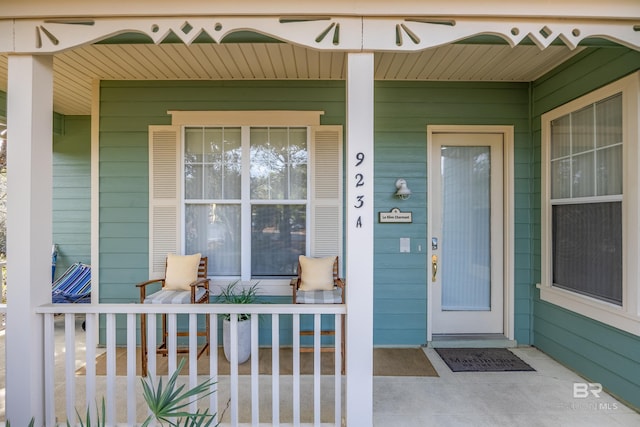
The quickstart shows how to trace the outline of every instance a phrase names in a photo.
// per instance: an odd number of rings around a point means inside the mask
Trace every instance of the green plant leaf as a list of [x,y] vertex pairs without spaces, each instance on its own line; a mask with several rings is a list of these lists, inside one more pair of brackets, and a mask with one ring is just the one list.
[[[104,427],[106,423],[106,408],[104,396],[102,399],[101,412],[97,413],[96,420],[96,425],[99,427]],[[90,411],[88,406],[87,406],[85,418],[83,419],[76,407],[76,414],[78,418],[78,421],[81,427],[91,427],[91,416]],[[67,427],[71,427],[70,421],[67,419],[66,423]],[[32,423],[29,425],[31,426],[34,424]]]
[[[211,378],[203,382],[192,388],[186,390],[184,385],[177,386],[177,382],[180,372],[184,366],[186,359],[182,358],[177,369],[170,377],[165,387],[162,386],[162,378],[159,380],[157,388],[154,387],[153,380],[150,376],[142,380],[143,392],[143,396],[152,414],[144,421],[143,426],[149,425],[154,419],[160,422],[166,422],[172,425],[180,425],[180,419],[184,418],[191,421],[200,420],[213,419],[215,415],[209,414],[206,410],[203,414],[198,411],[191,413],[183,409],[187,407],[193,402],[201,399],[215,392],[210,386],[216,384]],[[177,419],[177,424],[171,419]]]
[[[217,302],[223,304],[253,304],[257,302],[259,289],[259,281],[250,286],[250,287],[238,290],[238,285],[241,281],[237,280],[221,289],[220,293],[216,299]],[[250,314],[247,313],[238,314],[238,321],[250,319]],[[224,314],[224,319],[229,320],[230,318],[230,314]]]

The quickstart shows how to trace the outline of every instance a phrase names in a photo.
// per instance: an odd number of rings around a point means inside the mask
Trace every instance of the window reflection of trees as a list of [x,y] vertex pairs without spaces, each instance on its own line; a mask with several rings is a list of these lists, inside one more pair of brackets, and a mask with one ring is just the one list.
[[188,128],[185,133],[185,199],[240,199],[242,158],[242,152],[239,128]]
[[[250,160],[249,165],[250,185],[248,189],[251,201],[264,201],[251,207],[251,248],[244,248],[251,251],[251,276],[285,276],[295,274],[298,255],[306,253],[306,214],[308,153],[306,128],[270,127],[250,128],[249,152]],[[186,251],[191,252],[201,252],[209,256],[209,273],[213,275],[239,275],[241,268],[241,198],[243,165],[242,160],[243,146],[241,128],[217,128],[190,127],[185,130],[184,165],[185,199],[189,201],[185,210],[185,229]],[[289,201],[293,204],[264,204],[268,201]]]
[[251,128],[251,200],[295,200],[306,199],[307,165],[307,137],[305,128]]

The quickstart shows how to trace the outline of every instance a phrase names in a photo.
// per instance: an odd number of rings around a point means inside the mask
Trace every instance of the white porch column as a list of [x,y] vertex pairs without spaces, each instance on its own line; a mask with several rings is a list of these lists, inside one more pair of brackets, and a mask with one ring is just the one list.
[[27,426],[31,417],[35,417],[35,425],[43,425],[43,325],[34,310],[36,306],[51,302],[52,193],[52,142],[53,56],[26,56],[8,55],[7,121],[8,135],[7,160],[7,263],[8,277],[7,300],[6,353],[6,416],[13,426]]
[[347,190],[346,235],[346,275],[347,279],[346,294],[347,311],[346,332],[346,413],[348,426],[371,426],[373,417],[373,290],[374,164],[374,146],[373,142],[374,128],[374,57],[373,53],[349,53],[347,66],[346,157]]

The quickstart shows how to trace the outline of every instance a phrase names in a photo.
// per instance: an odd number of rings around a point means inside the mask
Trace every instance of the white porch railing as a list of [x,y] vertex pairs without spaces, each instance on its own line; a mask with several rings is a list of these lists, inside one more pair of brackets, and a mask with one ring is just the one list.
[[[149,374],[155,378],[156,368],[156,314],[167,314],[168,336],[168,374],[176,370],[178,362],[176,332],[178,314],[188,316],[189,338],[189,353],[183,382],[191,388],[209,376],[216,381],[215,392],[203,401],[191,405],[190,410],[210,408],[209,412],[221,414],[228,404],[228,409],[220,421],[224,425],[316,425],[342,425],[341,318],[346,312],[345,305],[301,305],[287,304],[221,305],[217,304],[185,305],[109,304],[87,305],[83,304],[55,305],[40,306],[36,311],[44,316],[44,382],[45,420],[47,427],[68,420],[73,424],[77,418],[76,413],[85,414],[88,407],[93,415],[104,397],[106,425],[137,425],[149,415],[141,393],[141,379],[136,375],[137,353],[137,328],[140,314],[147,314],[148,335],[149,363]],[[217,346],[218,338],[218,314],[231,313],[231,338],[237,327],[237,314],[250,312],[252,333],[250,375],[239,375],[237,348],[232,337],[230,375],[219,375]],[[271,317],[271,343],[280,343],[280,321],[283,316],[292,316],[292,339],[293,375],[280,375],[280,345],[272,345],[272,374],[259,374],[259,315]],[[334,370],[333,375],[321,375],[321,316],[333,317],[336,330]],[[198,315],[209,314],[212,347],[207,375],[198,374],[196,357],[197,347],[196,332]],[[313,375],[300,375],[300,319],[302,315],[314,315],[313,355]],[[116,319],[126,334],[126,376],[116,376]],[[56,344],[54,326],[54,314],[64,314],[64,342]],[[106,376],[96,375],[96,357],[102,350],[106,351]],[[105,348],[97,349],[98,316],[104,316]],[[76,315],[86,315],[86,332],[78,331]],[[86,333],[84,348],[77,346],[76,337],[77,333]],[[77,375],[77,368],[85,365],[85,376]],[[56,363],[56,355],[64,351],[63,362]]]

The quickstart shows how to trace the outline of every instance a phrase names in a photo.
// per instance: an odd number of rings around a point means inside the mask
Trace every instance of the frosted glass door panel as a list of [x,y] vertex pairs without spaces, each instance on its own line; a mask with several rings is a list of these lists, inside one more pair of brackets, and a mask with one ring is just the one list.
[[491,158],[490,147],[476,146],[441,146],[441,172],[443,213],[442,236],[442,276],[446,283],[442,289],[442,300],[441,305],[443,311],[485,311],[491,309]]
[[436,239],[429,249],[431,294],[429,298],[432,334],[475,334],[504,333],[504,238],[504,158],[503,154],[504,138],[502,133],[444,132],[433,134],[431,149],[429,210],[430,216],[430,238]]

